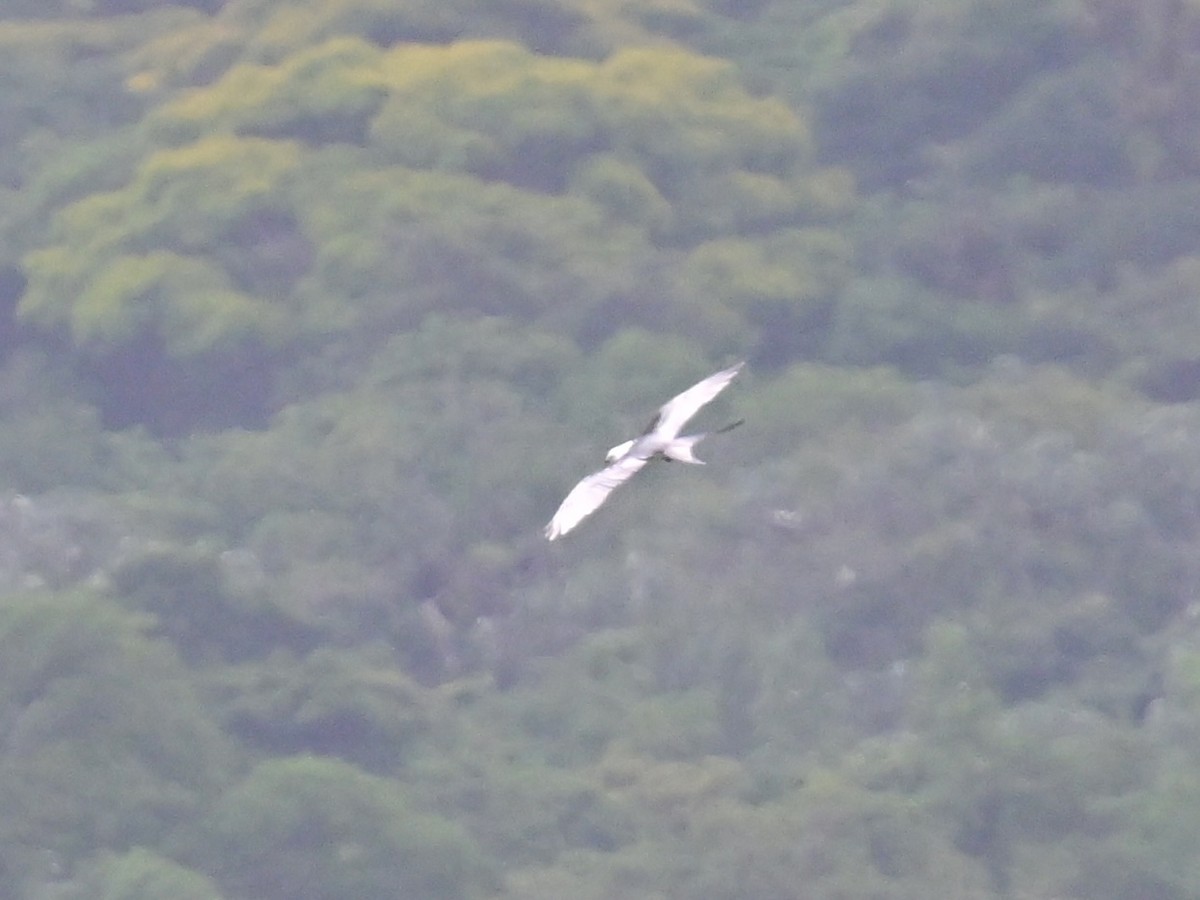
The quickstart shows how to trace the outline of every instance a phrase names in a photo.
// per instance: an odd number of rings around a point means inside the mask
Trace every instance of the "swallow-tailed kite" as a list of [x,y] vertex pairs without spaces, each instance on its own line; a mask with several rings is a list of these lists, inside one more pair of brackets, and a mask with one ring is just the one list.
[[[725,389],[744,366],[744,361],[733,366],[707,377],[663,405],[642,435],[612,448],[606,456],[607,467],[584,478],[570,491],[545,529],[546,539],[553,540],[565,534],[604,503],[610,493],[633,476],[654,458],[698,464],[704,463],[693,455],[694,446],[710,433],[679,436],[680,430],[699,410]],[[743,423],[739,420],[712,433],[727,431]]]

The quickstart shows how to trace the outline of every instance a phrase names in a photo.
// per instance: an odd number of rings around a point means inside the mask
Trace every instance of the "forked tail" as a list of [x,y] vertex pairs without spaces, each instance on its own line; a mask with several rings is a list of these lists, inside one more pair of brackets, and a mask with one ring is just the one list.
[[704,461],[697,458],[694,452],[695,446],[702,440],[712,434],[720,434],[730,431],[744,423],[744,419],[740,419],[714,431],[677,437],[662,451],[664,457],[669,460],[695,464],[704,464]]

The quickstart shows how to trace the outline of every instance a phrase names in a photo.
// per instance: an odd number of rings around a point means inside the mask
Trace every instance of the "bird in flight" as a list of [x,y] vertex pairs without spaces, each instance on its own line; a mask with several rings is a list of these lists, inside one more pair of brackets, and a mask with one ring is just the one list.
[[710,433],[723,433],[743,423],[739,420],[716,431],[683,436],[679,436],[680,429],[703,407],[725,389],[744,366],[744,361],[707,377],[664,404],[646,429],[640,436],[612,448],[606,456],[607,467],[585,477],[570,491],[544,530],[546,538],[552,541],[568,532],[605,502],[610,493],[628,480],[653,459],[703,464],[693,453],[695,445]]

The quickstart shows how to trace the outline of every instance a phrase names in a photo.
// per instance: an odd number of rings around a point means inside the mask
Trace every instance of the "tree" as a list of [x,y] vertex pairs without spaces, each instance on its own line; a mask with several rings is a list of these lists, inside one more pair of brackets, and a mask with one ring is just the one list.
[[211,813],[200,822],[194,840],[195,854],[205,867],[218,874],[218,881],[230,895],[301,900],[334,900],[351,896],[365,900],[390,900],[398,895],[453,900],[469,896],[482,871],[481,862],[469,839],[449,821],[415,808],[401,784],[366,774],[345,763],[317,756],[272,759],[254,768],[245,779],[222,796]]
[[144,847],[136,847],[125,853],[106,856],[81,876],[74,879],[66,886],[57,885],[40,894],[36,889],[30,894],[31,900],[54,897],[64,900],[159,900],[167,896],[179,900],[225,900],[215,883],[208,877]]
[[24,878],[38,879],[47,859],[68,872],[80,861],[106,850],[120,852],[138,843],[150,847],[163,840],[175,824],[196,814],[203,799],[228,777],[233,753],[170,647],[146,636],[148,622],[102,597],[81,591],[75,593],[10,595],[0,612],[0,724],[8,737],[0,765],[0,790],[6,810],[0,864],[10,891],[17,894]]

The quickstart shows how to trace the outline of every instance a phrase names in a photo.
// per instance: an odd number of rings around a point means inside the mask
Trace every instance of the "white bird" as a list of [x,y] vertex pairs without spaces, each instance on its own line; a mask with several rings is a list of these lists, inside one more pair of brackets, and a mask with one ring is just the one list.
[[[583,519],[604,503],[610,493],[629,479],[654,458],[698,464],[704,463],[694,456],[694,446],[710,433],[679,436],[680,430],[699,410],[725,389],[744,366],[744,361],[700,381],[663,405],[642,435],[612,448],[606,455],[607,467],[584,478],[566,496],[544,531],[547,540],[554,540],[570,531]],[[741,419],[711,433],[721,433],[743,424]]]

